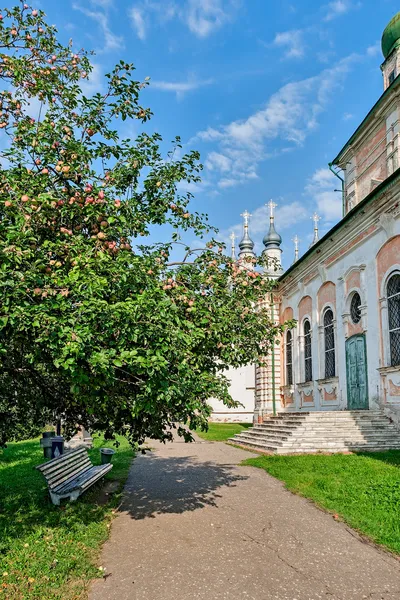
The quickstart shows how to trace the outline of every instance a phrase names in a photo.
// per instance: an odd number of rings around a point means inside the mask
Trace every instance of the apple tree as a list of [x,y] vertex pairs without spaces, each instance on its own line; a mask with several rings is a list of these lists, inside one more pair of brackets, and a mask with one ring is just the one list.
[[[0,440],[3,444],[25,426],[62,419],[66,432],[72,434],[78,423],[104,433],[111,440],[116,433],[125,435],[134,443],[142,443],[145,437],[168,440],[175,423],[188,423],[190,428],[205,427],[210,411],[207,400],[213,396],[232,406],[225,370],[258,361],[282,330],[270,320],[268,310],[259,303],[271,292],[271,283],[249,264],[239,265],[226,256],[205,216],[191,210],[192,194],[180,191],[188,184],[199,181],[199,154],[193,150],[179,157],[180,139],[176,139],[164,156],[160,134],[145,133],[152,112],[140,102],[148,81],[135,81],[133,65],[121,60],[105,78],[104,86],[95,94],[85,94],[85,84],[92,70],[89,53],[59,42],[56,29],[47,24],[44,13],[22,3],[12,9],[2,9],[0,16],[0,161]],[[123,125],[133,119],[143,124],[143,131],[134,141],[121,136]],[[163,227],[172,233],[168,242],[157,243],[154,232]],[[200,243],[193,249],[181,240],[187,231]],[[178,432],[190,440],[190,433],[180,426]]]

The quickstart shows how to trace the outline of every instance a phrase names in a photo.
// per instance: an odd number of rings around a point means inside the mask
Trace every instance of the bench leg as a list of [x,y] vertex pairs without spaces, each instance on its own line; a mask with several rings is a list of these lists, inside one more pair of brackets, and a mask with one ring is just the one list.
[[80,491],[78,490],[76,490],[72,492],[70,496],[70,502],[76,501],[80,494]]
[[54,493],[50,492],[51,499],[53,504],[59,506],[60,504],[61,497]]

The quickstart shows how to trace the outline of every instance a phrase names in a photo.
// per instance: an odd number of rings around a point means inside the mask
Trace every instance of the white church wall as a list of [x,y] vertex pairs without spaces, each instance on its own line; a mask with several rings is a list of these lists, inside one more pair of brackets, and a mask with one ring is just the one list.
[[[364,333],[366,341],[369,409],[376,409],[385,404],[400,410],[400,368],[388,367],[382,364],[382,344],[387,355],[389,341],[388,336],[381,336],[380,299],[383,293],[378,288],[377,254],[389,239],[400,235],[400,213],[393,216],[393,208],[397,207],[400,194],[399,190],[390,194],[391,198],[382,196],[375,206],[370,206],[358,221],[354,220],[335,235],[334,243],[299,265],[298,273],[292,272],[291,280],[282,284],[282,302],[281,311],[291,307],[298,324],[293,331],[294,396],[295,404],[287,407],[282,405],[282,410],[342,410],[347,408],[346,340],[356,333]],[[336,378],[324,379],[324,352],[322,319],[324,310],[329,306],[329,301],[318,308],[318,294],[325,282],[332,282],[336,287],[336,300],[334,308],[336,363]],[[304,344],[302,327],[305,318],[309,318],[312,324],[313,381],[304,383]],[[361,322],[357,325],[353,324],[350,317],[350,302],[355,290],[361,295]],[[312,299],[312,308],[310,314],[299,311],[302,299],[308,296]],[[392,250],[393,263],[400,262]],[[389,271],[396,267],[386,258],[391,265]]]
[[249,365],[236,369],[231,369],[225,373],[230,381],[230,394],[234,400],[240,402],[242,406],[235,408],[228,408],[220,401],[216,399],[210,399],[209,402],[213,410],[210,420],[214,422],[253,422],[255,403],[255,365]]

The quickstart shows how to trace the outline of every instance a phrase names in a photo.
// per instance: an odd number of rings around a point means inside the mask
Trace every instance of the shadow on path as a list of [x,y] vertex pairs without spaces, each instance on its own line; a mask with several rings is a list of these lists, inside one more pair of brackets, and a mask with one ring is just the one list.
[[156,454],[150,453],[146,455],[138,457],[135,461],[128,480],[121,509],[128,512],[135,519],[154,518],[157,514],[170,513],[178,514],[202,508],[207,505],[217,507],[217,499],[222,496],[216,491],[223,486],[233,487],[238,481],[247,480],[247,476],[239,475],[236,468],[232,465],[219,465],[210,461],[200,463],[193,457],[162,457]]

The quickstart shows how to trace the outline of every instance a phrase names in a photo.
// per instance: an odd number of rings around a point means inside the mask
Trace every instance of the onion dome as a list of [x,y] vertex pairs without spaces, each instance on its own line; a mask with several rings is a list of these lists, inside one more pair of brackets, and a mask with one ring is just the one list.
[[255,256],[254,249],[254,243],[250,237],[248,229],[249,219],[251,215],[247,210],[241,215],[244,219],[244,226],[243,237],[239,244],[240,254],[239,252],[239,257],[246,256]]
[[270,248],[274,247],[279,248],[282,242],[282,237],[277,233],[275,229],[274,223],[275,222],[271,221],[268,233],[264,236],[263,241],[265,248]]
[[282,238],[277,232],[275,228],[274,221],[274,216],[273,211],[276,206],[271,199],[268,205],[270,209],[270,225],[268,233],[263,237],[263,243],[266,249],[275,248],[279,248],[282,242]]
[[389,56],[396,47],[400,46],[400,12],[398,12],[391,20],[383,32],[381,44],[383,54],[385,59]]

